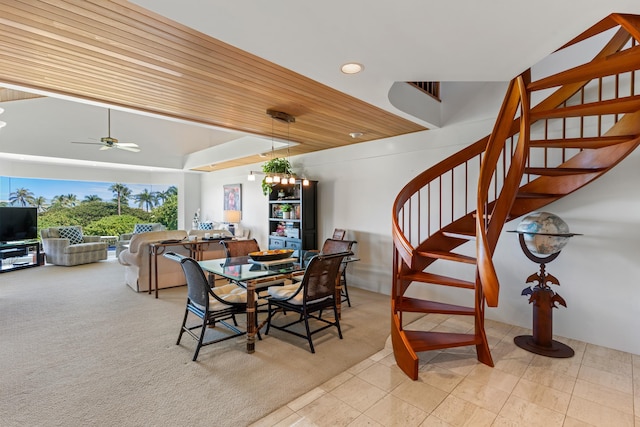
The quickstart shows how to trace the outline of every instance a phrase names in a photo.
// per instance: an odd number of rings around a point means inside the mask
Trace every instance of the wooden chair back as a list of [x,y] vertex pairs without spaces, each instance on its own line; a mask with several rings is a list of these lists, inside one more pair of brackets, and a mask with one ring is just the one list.
[[234,257],[246,256],[250,253],[260,251],[260,248],[256,240],[257,239],[249,239],[245,240],[223,240],[219,242],[224,246],[227,258]]

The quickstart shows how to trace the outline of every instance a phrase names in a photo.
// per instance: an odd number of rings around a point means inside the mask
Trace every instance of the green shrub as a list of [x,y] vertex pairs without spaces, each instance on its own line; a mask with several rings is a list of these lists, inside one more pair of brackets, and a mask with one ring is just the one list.
[[91,235],[112,236],[116,236],[127,233],[132,233],[134,228],[135,224],[143,222],[140,218],[130,215],[113,215],[107,217],[101,218],[86,225],[83,229],[84,234]]

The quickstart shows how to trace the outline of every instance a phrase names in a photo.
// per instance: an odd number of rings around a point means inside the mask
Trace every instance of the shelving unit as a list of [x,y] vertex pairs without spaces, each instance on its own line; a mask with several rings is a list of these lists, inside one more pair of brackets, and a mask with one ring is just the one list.
[[[269,249],[289,249],[300,250],[317,249],[317,181],[310,181],[308,186],[303,186],[301,180],[296,180],[296,184],[277,184],[272,187],[272,191],[269,196]],[[284,218],[282,207],[286,204],[291,205],[291,218]]]
[[1,264],[0,273],[2,273],[27,268],[39,266],[41,258],[40,243],[36,240],[31,241],[12,242],[0,244],[0,254]]

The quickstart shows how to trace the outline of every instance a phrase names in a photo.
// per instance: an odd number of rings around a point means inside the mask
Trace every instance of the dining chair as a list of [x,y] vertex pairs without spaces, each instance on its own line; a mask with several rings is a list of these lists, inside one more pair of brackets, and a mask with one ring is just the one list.
[[[351,240],[339,240],[334,238],[325,240],[325,241],[320,252],[322,254],[330,254],[344,252],[352,252],[352,246],[358,242]],[[340,268],[341,297],[343,302],[347,302],[348,306],[351,307],[351,304],[347,286],[346,273],[347,263],[343,262]]]
[[235,257],[246,256],[250,253],[260,251],[260,248],[255,238],[254,239],[238,240],[221,240],[220,243],[224,247],[227,258]]
[[[235,315],[246,313],[246,290],[234,284],[228,284],[211,288],[207,279],[201,267],[193,258],[184,256],[173,252],[167,252],[162,256],[180,263],[184,272],[187,283],[187,299],[185,313],[176,345],[180,344],[182,336],[185,332],[198,342],[192,360],[196,361],[201,347],[244,335],[246,331],[239,330]],[[218,322],[232,332],[231,334],[219,329],[214,332],[223,334],[223,336],[205,341],[205,333],[215,327]],[[187,326],[189,312],[198,317],[202,322],[193,326]],[[192,332],[200,328],[199,334]],[[234,322],[229,324],[228,320]]]
[[[331,254],[319,254],[310,259],[301,281],[290,285],[269,287],[267,330],[264,334],[268,334],[271,327],[307,339],[311,353],[316,353],[312,340],[312,335],[333,326],[337,329],[339,338],[343,338],[340,326],[336,300],[335,287],[338,279],[343,258],[352,255],[351,251]],[[278,325],[273,322],[274,315],[281,310],[285,313],[291,312],[296,319],[285,324]],[[306,334],[302,334],[291,327],[304,321]],[[324,309],[333,309],[333,321],[321,316]],[[309,321],[311,319],[325,324],[312,331]]]
[[346,234],[346,230],[342,229],[335,228],[333,233],[332,238],[333,239],[341,240],[345,238]]

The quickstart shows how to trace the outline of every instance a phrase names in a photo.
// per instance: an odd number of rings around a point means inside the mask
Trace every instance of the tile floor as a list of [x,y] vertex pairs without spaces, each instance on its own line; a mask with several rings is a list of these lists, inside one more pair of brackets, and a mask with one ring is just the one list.
[[[419,381],[412,381],[396,366],[389,339],[384,349],[255,423],[251,427],[282,426],[424,426],[482,426],[511,427],[520,426],[567,427],[590,426],[623,427],[640,427],[640,356],[559,337],[554,338],[571,346],[575,351],[575,356],[567,359],[550,358],[532,354],[515,346],[512,339],[518,335],[532,334],[530,330],[487,320],[486,330],[491,346],[495,367],[491,368],[476,361],[475,346],[421,353]],[[449,316],[427,315],[416,322],[414,329],[466,332],[472,327],[471,319],[460,320]]]

